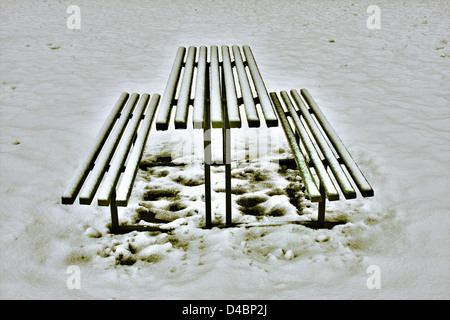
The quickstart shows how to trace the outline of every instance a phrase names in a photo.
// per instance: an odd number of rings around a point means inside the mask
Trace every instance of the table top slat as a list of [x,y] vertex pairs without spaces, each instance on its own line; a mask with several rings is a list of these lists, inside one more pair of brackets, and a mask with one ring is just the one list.
[[156,130],[167,130],[169,125],[171,111],[173,103],[175,96],[180,74],[182,69],[186,48],[182,47],[179,47],[174,61],[172,67],[160,105],[157,116],[156,121]]
[[123,92],[117,101],[113,109],[112,109],[98,133],[90,150],[76,170],[65,190],[62,196],[62,204],[73,204],[94,163],[105,143],[111,131],[119,116],[129,97],[129,93]]
[[204,128],[204,121],[206,98],[207,92],[206,88],[207,82],[206,75],[207,77],[207,47],[203,46],[199,48],[199,54],[197,66],[197,75],[196,80],[194,101],[193,116],[193,128]]
[[232,68],[231,60],[228,46],[222,46],[223,72],[223,84],[225,92],[226,104],[227,111],[229,123],[230,128],[241,128],[241,119],[239,111],[239,107],[235,84],[234,76]]
[[116,186],[126,159],[133,142],[133,139],[135,135],[142,118],[142,116],[146,108],[150,97],[148,93],[142,94],[137,106],[133,112],[131,120],[129,120],[115,153],[109,168],[107,174],[102,183],[98,193],[98,197],[97,201],[99,206],[107,206],[109,205],[112,193]]
[[236,68],[239,82],[242,96],[245,110],[249,127],[260,127],[260,120],[257,111],[250,85],[242,58],[239,46],[232,46],[232,49]]
[[245,45],[244,44],[243,49],[246,58],[247,64],[251,74],[259,100],[264,116],[266,123],[267,127],[276,127],[278,124],[278,119],[275,112],[274,107],[270,98],[259,70],[252,52],[249,46]]
[[213,128],[223,128],[223,120],[221,84],[220,69],[219,55],[219,51],[217,46],[211,46],[210,51],[210,110],[211,124]]
[[191,45],[188,50],[185,66],[178,98],[176,111],[174,123],[176,129],[186,129],[190,102],[190,99],[194,69],[195,59],[197,48]]

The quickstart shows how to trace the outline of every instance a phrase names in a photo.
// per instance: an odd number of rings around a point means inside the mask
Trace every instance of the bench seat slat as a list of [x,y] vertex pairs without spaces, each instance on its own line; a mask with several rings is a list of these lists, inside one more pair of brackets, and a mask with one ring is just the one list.
[[318,202],[322,201],[322,197],[320,192],[313,178],[308,165],[296,141],[295,135],[291,127],[285,114],[282,106],[280,102],[276,93],[273,91],[270,95],[275,107],[275,109],[278,114],[282,127],[292,151],[299,171],[305,185],[308,194],[312,202]]
[[219,55],[217,46],[211,46],[210,51],[210,112],[211,124],[213,128],[223,128],[223,117],[222,104],[221,91],[220,72]]
[[179,128],[186,129],[187,127],[187,121],[190,101],[190,97],[192,85],[192,81],[194,72],[194,68],[196,52],[196,47],[192,46],[189,47],[185,65],[184,72],[182,80],[178,99],[176,112],[175,117],[175,129],[181,129]]
[[138,93],[133,93],[127,103],[118,121],[112,131],[96,162],[94,167],[87,178],[79,196],[80,204],[91,204],[92,201],[109,163],[117,146],[124,129],[128,121],[130,115],[139,97]]
[[204,127],[205,101],[206,103],[206,88],[207,80],[206,82],[207,70],[207,48],[203,45],[199,50],[198,64],[197,71],[196,86],[194,99],[193,120],[193,127],[200,129]]
[[127,206],[128,202],[139,165],[149,134],[156,109],[160,100],[160,94],[154,94],[151,99],[140,128],[135,143],[128,161],[119,186],[117,190],[116,201],[116,206]]
[[253,95],[242,58],[240,50],[238,46],[234,45],[232,48],[236,68],[237,72],[246,114],[249,127],[260,127],[260,120],[256,108]]
[[366,179],[341,140],[319,107],[310,94],[306,89],[301,89],[302,96],[308,104],[313,111],[316,117],[321,125],[328,136],[331,142],[339,155],[344,162],[347,169],[354,180],[363,197],[373,196],[374,192],[372,188]]
[[123,166],[124,165],[138,127],[141,120],[141,117],[148,103],[150,96],[146,93],[142,95],[129,123],[117,148],[109,169],[98,194],[98,206],[107,206],[109,205],[112,193],[116,186]]
[[109,114],[102,127],[94,140],[95,141],[89,152],[85,157],[77,169],[64,192],[62,196],[62,204],[73,204],[88,174],[94,163],[115,123],[129,96],[129,93],[123,92],[116,103],[114,107]]
[[334,185],[328,174],[326,169],[315,148],[312,142],[291,101],[286,91],[281,91],[282,99],[287,107],[288,111],[289,111],[295,127],[300,136],[307,153],[314,165],[315,170],[319,178],[320,182],[324,188],[326,196],[330,201],[339,200],[339,194]]
[[185,54],[186,48],[182,47],[179,47],[170,73],[164,93],[160,105],[156,121],[156,130],[167,130],[169,125],[170,115],[173,102],[176,92],[178,82],[182,67]]
[[238,101],[236,92],[235,83],[228,46],[224,45],[222,48],[223,72],[224,76],[224,83],[226,98],[226,104],[228,117],[230,128],[241,128],[241,117],[240,117]]
[[[356,198],[356,192],[351,184],[334,154],[316,123],[312,117],[307,107],[303,101],[298,91],[294,90],[290,91],[292,97],[306,122],[318,145],[329,165],[346,199],[351,199]],[[297,115],[295,109],[291,111]]]
[[257,65],[255,59],[249,46],[245,45],[244,44],[243,49],[246,58],[247,64],[251,74],[259,100],[265,119],[267,127],[276,127],[278,124],[278,119],[274,110],[272,103]]

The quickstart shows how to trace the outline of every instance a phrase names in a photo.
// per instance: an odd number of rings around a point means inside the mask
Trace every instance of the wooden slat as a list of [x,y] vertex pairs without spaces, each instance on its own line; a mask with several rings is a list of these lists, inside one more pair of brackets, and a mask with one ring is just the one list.
[[223,83],[224,83],[226,99],[226,105],[229,123],[230,128],[241,128],[241,117],[240,117],[238,101],[236,91],[234,78],[228,46],[223,45],[222,48],[223,72],[224,76]]
[[[356,198],[356,192],[347,177],[325,138],[311,115],[307,107],[303,101],[299,93],[295,90],[291,90],[290,93],[301,113],[321,151],[327,161],[329,166],[335,177],[346,199],[351,199]],[[296,114],[295,110],[292,111]]]
[[299,135],[309,157],[314,165],[315,171],[324,189],[327,198],[331,201],[339,199],[339,194],[334,185],[328,174],[326,169],[321,160],[310,138],[293,105],[286,91],[281,91],[281,95],[284,102],[287,108],[294,123],[294,125]]
[[85,157],[75,172],[63,194],[61,199],[63,204],[73,204],[81,188],[105,142],[110,132],[129,96],[129,93],[123,92],[108,116],[96,137],[94,141],[95,141],[89,152]]
[[240,48],[237,46],[233,46],[232,49],[233,53],[239,81],[243,100],[249,127],[260,127],[260,122],[259,118],[254,101],[253,93],[252,93],[250,85],[240,51]]
[[322,197],[320,192],[313,178],[308,165],[302,153],[298,144],[297,144],[295,135],[291,127],[276,93],[272,92],[270,95],[275,107],[275,109],[279,117],[282,127],[287,139],[298,167],[298,169],[305,185],[308,194],[312,202],[318,202],[322,201]]
[[119,145],[116,150],[115,154],[98,194],[98,206],[107,206],[109,205],[112,193],[115,188],[119,178],[122,168],[124,165],[135,135],[136,135],[136,131],[142,118],[141,117],[147,106],[150,96],[146,93],[141,96],[138,104],[133,113],[132,117],[127,126]]
[[182,47],[179,47],[171,70],[163,96],[161,102],[156,120],[156,130],[167,130],[169,125],[170,115],[171,110],[173,102],[176,92],[177,86],[183,63],[186,48]]
[[374,192],[372,188],[366,179],[341,140],[317,104],[309,93],[306,89],[301,89],[302,96],[308,104],[311,109],[313,110],[314,114],[319,122],[339,155],[345,164],[347,169],[354,180],[356,184],[362,195],[362,196],[366,197],[373,196]]
[[191,90],[192,86],[192,81],[194,72],[194,68],[196,52],[196,47],[193,46],[189,47],[185,65],[184,72],[179,93],[176,112],[175,117],[175,129],[187,129],[187,123],[189,107]]
[[246,58],[247,64],[251,74],[263,113],[265,118],[266,124],[269,127],[274,127],[278,125],[278,120],[276,115],[266,88],[264,82],[260,73],[253,55],[251,50],[249,46],[244,45],[243,50]]
[[207,47],[203,46],[199,48],[198,66],[197,69],[196,87],[194,99],[193,122],[193,128],[197,128],[199,129],[204,127],[204,116],[206,97],[206,87],[207,83],[206,79],[207,73]]
[[223,119],[222,102],[221,93],[220,70],[219,60],[218,47],[216,46],[211,46],[210,51],[210,112],[211,124],[213,128],[223,128]]
[[133,93],[127,103],[118,121],[114,127],[96,162],[94,167],[88,177],[79,196],[80,204],[91,204],[100,183],[116,148],[119,142],[120,138],[127,123],[130,115],[139,97],[138,93]]
[[152,97],[141,124],[139,131],[124,172],[119,186],[117,190],[116,201],[116,206],[127,206],[128,202],[139,165],[146,144],[156,109],[160,100],[160,95],[155,93]]

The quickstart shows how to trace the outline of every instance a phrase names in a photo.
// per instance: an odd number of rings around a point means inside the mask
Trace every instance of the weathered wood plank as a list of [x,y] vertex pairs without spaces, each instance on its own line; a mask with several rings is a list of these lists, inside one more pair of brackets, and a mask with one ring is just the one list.
[[320,192],[313,178],[308,165],[297,143],[295,135],[291,127],[276,93],[272,92],[270,96],[274,104],[276,112],[277,112],[283,129],[291,149],[296,162],[297,166],[306,188],[308,194],[312,202],[318,202],[322,201],[322,197]]
[[155,93],[152,97],[144,116],[135,143],[128,161],[119,186],[117,190],[115,202],[117,206],[127,206],[132,189],[133,184],[139,167],[139,163],[141,159],[151,127],[155,112],[158,106],[160,99],[160,95]]
[[190,46],[188,50],[183,76],[179,93],[178,98],[177,106],[174,123],[176,129],[186,129],[189,109],[190,99],[194,69],[196,51],[196,47]]
[[223,128],[223,116],[221,90],[220,70],[219,55],[217,46],[211,46],[210,51],[210,112],[211,124],[213,128]]
[[278,125],[278,120],[275,111],[261,75],[251,50],[249,46],[245,45],[244,44],[243,49],[246,59],[248,67],[250,71],[259,100],[265,119],[267,127],[274,127]]
[[141,122],[143,112],[147,106],[150,96],[145,93],[141,97],[126,128],[118,147],[117,148],[105,178],[98,193],[97,201],[99,206],[109,206],[112,193],[115,188],[120,176],[122,168],[124,165],[140,122]]
[[126,102],[130,94],[123,92],[116,103],[114,107],[109,114],[99,132],[94,140],[95,141],[89,152],[78,167],[66,188],[62,196],[62,204],[73,204],[81,188],[105,142]]
[[352,157],[343,143],[319,107],[310,94],[306,89],[301,89],[302,96],[308,104],[311,109],[313,110],[314,114],[324,130],[335,149],[345,164],[346,167],[356,184],[362,195],[365,197],[373,196],[374,192],[372,188]]
[[224,76],[223,83],[225,88],[226,104],[230,128],[241,128],[241,119],[239,111],[239,106],[236,92],[234,76],[233,74],[231,60],[228,46],[223,45],[222,48],[223,72]]
[[86,180],[79,196],[80,204],[91,204],[100,183],[112,157],[121,137],[130,115],[139,97],[138,93],[133,93],[127,103],[121,115],[109,136],[107,141],[102,150],[92,170]]
[[198,129],[203,128],[204,126],[205,107],[207,91],[206,88],[207,83],[206,79],[207,75],[207,47],[203,46],[199,48],[199,53],[197,71],[197,76],[196,81],[194,101],[193,120],[193,128]]
[[167,130],[169,125],[171,111],[173,103],[176,93],[177,85],[179,80],[179,76],[182,68],[186,48],[182,47],[179,47],[174,61],[160,105],[158,113],[156,120],[156,130]]
[[233,46],[232,49],[239,82],[248,123],[249,127],[260,127],[260,120],[256,108],[253,95],[242,58],[239,46]]

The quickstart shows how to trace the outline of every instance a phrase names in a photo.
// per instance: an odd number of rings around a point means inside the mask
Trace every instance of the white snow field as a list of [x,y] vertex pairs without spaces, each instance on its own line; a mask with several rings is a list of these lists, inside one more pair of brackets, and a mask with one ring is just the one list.
[[[1,0],[0,5],[0,127],[0,253],[0,298],[5,299],[450,299],[449,255],[450,85],[449,2],[444,0],[366,1],[323,0],[287,1],[180,1],[61,1]],[[182,167],[155,167],[139,173],[129,207],[119,211],[122,222],[165,222],[175,230],[167,233],[132,232],[121,236],[108,233],[109,208],[93,206],[63,206],[60,199],[67,183],[121,92],[162,93],[178,46],[250,45],[269,91],[307,88],[329,119],[375,190],[375,197],[327,203],[327,221],[341,222],[332,229],[313,229],[297,223],[275,223],[316,219],[316,204],[309,203],[301,192],[301,183],[295,171],[270,162],[269,156],[247,163],[237,160],[233,166],[233,219],[237,222],[268,223],[268,227],[204,229],[203,170],[201,163],[201,135],[181,131],[151,132],[143,161],[171,155],[190,164]],[[280,141],[270,149],[272,158],[290,158],[289,149],[281,129],[252,129],[232,130],[237,159],[242,156],[246,135],[250,141]],[[213,168],[213,193],[214,223],[223,222],[223,167]],[[67,22],[72,13],[65,12],[71,4],[80,7],[80,29],[68,29]],[[373,4],[380,8],[380,29],[368,28],[372,13],[366,9]]]

